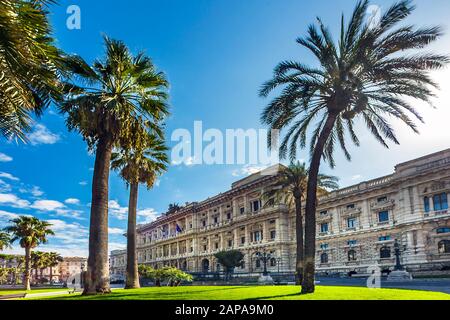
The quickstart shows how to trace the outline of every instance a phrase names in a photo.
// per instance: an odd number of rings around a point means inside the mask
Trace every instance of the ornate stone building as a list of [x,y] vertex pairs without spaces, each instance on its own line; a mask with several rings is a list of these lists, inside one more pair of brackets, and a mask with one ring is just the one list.
[[[336,191],[320,199],[317,214],[317,271],[324,273],[347,272],[351,271],[366,272],[367,267],[377,265],[384,269],[392,268],[395,263],[393,244],[398,239],[402,249],[402,262],[409,270],[439,270],[450,267],[450,214],[447,201],[450,196],[450,148],[443,151],[397,165],[393,174]],[[256,253],[265,251],[271,253],[272,258],[268,263],[268,271],[293,272],[295,263],[295,216],[284,203],[269,207],[262,204],[261,196],[276,179],[276,175],[270,175],[263,171],[233,183],[231,189],[205,201],[188,204],[177,212],[162,215],[153,223],[138,226],[138,262],[158,267],[170,265],[192,272],[213,272],[221,269],[213,255],[218,251],[230,249],[240,249],[245,255],[245,264],[235,272],[243,273],[262,272],[262,262],[256,258]],[[124,270],[125,259],[125,251],[112,253],[111,260],[124,262],[122,266],[117,266],[117,270]]]

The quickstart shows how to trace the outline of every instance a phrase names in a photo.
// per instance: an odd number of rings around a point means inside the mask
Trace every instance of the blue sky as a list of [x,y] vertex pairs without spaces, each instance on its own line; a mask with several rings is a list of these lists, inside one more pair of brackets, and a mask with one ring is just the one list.
[[[171,116],[167,122],[167,136],[177,128],[185,128],[192,131],[194,121],[201,120],[205,128],[230,129],[262,128],[259,122],[259,114],[267,101],[258,97],[258,87],[271,77],[273,67],[281,60],[293,59],[306,63],[314,63],[312,57],[295,43],[295,38],[305,33],[307,25],[319,15],[335,32],[339,27],[340,12],[350,13],[355,1],[342,0],[338,1],[264,0],[179,0],[157,1],[149,0],[121,2],[101,0],[95,1],[64,1],[51,8],[51,17],[59,46],[68,52],[78,54],[90,62],[103,55],[102,33],[125,41],[133,51],[144,50],[151,56],[158,68],[166,73],[171,84],[170,92]],[[8,219],[18,214],[30,214],[51,221],[57,234],[44,249],[57,250],[66,255],[86,255],[92,170],[94,157],[88,154],[86,145],[78,135],[67,131],[63,117],[50,108],[36,123],[28,145],[0,142],[0,224],[4,225]],[[339,176],[341,187],[391,173],[395,164],[429,153],[450,147],[449,119],[450,73],[448,69],[433,75],[442,86],[435,103],[437,109],[419,105],[427,123],[420,126],[421,136],[414,135],[394,121],[402,145],[386,150],[377,144],[364,127],[359,127],[361,148],[351,148],[353,159],[349,164],[338,151],[336,170],[324,166],[322,171]],[[139,222],[149,221],[166,209],[169,203],[201,200],[228,189],[232,182],[243,177],[256,168],[251,166],[225,165],[172,165],[152,191],[141,187],[139,201]],[[126,239],[121,235],[126,226],[126,209],[128,201],[128,190],[116,174],[112,173],[110,183],[110,249],[122,248]],[[418,8],[409,21],[418,24],[441,24],[449,32],[448,24],[450,4],[447,0],[415,1]],[[81,30],[66,29],[66,9],[73,3],[81,8]],[[431,48],[438,52],[449,53],[450,38],[448,34]],[[392,1],[373,1],[375,5],[386,8]],[[308,159],[307,153],[299,155],[300,159]],[[21,252],[16,246],[11,252]]]

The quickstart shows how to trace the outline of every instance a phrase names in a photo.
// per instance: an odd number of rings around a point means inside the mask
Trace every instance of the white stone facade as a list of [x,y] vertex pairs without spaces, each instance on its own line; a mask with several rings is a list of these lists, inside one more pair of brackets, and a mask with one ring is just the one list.
[[[317,271],[323,273],[347,272],[355,270],[363,273],[368,267],[377,265],[384,269],[392,269],[395,263],[393,244],[396,238],[402,245],[402,262],[409,270],[439,270],[450,266],[450,213],[448,207],[450,195],[450,148],[443,151],[397,165],[393,174],[333,192],[320,200],[317,212]],[[261,196],[275,180],[276,176],[257,173],[234,183],[229,191],[203,201],[189,204],[177,212],[163,215],[154,222],[138,226],[138,262],[160,267],[170,265],[192,272],[208,272],[221,271],[213,254],[221,250],[238,249],[245,253],[245,266],[236,269],[236,273],[254,273],[262,271],[263,265],[255,256],[256,252],[271,251],[273,259],[268,263],[269,272],[293,272],[295,264],[295,219],[293,211],[283,204],[267,207],[262,205]],[[125,270],[124,250],[110,254],[115,273]]]

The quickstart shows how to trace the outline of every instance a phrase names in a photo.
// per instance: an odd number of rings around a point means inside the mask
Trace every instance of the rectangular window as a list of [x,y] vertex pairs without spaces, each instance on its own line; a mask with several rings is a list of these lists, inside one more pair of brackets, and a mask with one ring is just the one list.
[[378,203],[382,203],[387,201],[388,200],[386,196],[382,196],[384,197],[379,197],[377,200]]
[[276,236],[276,232],[277,231],[274,230],[270,231],[270,236],[272,240],[275,240]]
[[231,213],[227,213],[227,220],[231,220]]
[[252,203],[252,208],[253,212],[255,212],[259,211],[260,207],[260,201],[258,200],[254,201]]
[[328,227],[328,223],[322,223],[320,226],[321,233],[327,233],[329,229]]
[[428,197],[424,197],[424,210],[426,213],[430,212],[430,199]]
[[321,210],[320,215],[325,216],[323,215],[327,215],[328,211],[326,210],[323,211],[322,212]]
[[206,220],[202,220],[202,226],[205,227],[206,225]]
[[228,240],[228,247],[232,247],[232,240]]
[[387,241],[391,240],[391,236],[380,236],[378,240],[381,241]]
[[348,218],[347,221],[347,227],[351,229],[356,228],[356,218]]
[[346,208],[349,209],[354,209],[355,208],[355,204],[349,204],[349,206],[348,204]]
[[204,245],[203,247],[203,251],[205,251],[206,253],[207,249],[207,245]]
[[214,217],[214,223],[217,224],[218,222],[218,217]]
[[448,210],[448,200],[446,192],[441,194],[435,195],[433,198],[434,207],[434,211]]
[[347,242],[348,246],[355,246],[357,244],[357,240],[350,240]]
[[215,245],[215,249],[218,249],[219,247],[219,243],[216,242]]
[[243,207],[240,208],[240,213],[241,215],[245,213],[245,208]]
[[322,250],[326,250],[330,247],[329,246],[326,242],[326,244],[321,244],[320,247]]
[[245,237],[241,237],[241,244],[245,244]]
[[252,233],[252,237],[253,237],[252,241],[257,242],[262,240],[262,232],[260,231],[256,231]]
[[378,221],[381,222],[388,222],[389,220],[389,212],[387,211],[382,211],[378,213]]

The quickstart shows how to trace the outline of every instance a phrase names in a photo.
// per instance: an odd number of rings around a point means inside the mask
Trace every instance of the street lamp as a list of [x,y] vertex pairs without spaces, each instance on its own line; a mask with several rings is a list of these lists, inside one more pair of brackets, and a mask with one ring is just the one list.
[[[398,239],[395,239],[394,248],[396,263],[396,264],[394,267],[394,271],[403,271],[404,269],[404,268],[401,264],[400,258],[401,252],[401,247],[398,241]],[[402,246],[404,250],[406,246]]]
[[256,256],[259,260],[263,262],[263,268],[264,266],[263,272],[263,276],[267,276],[268,275],[267,266],[267,262],[272,258],[272,254],[267,252],[265,249],[262,253],[257,251]]

